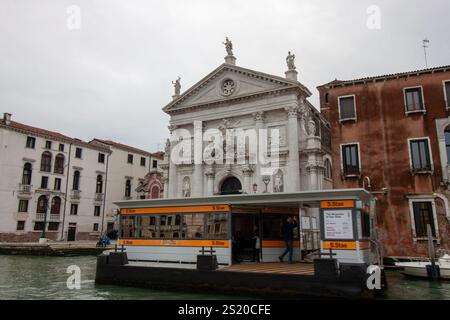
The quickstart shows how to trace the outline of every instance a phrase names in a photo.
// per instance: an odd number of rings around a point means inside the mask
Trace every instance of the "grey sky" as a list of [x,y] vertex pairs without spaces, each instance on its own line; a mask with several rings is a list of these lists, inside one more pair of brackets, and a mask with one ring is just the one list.
[[[424,58],[421,43],[424,36],[430,39],[429,66],[450,65],[450,20],[448,16],[450,4],[448,0],[411,1],[401,0],[370,1],[270,0],[198,0],[181,1],[141,0],[1,0],[0,8],[0,112],[12,112],[14,120],[56,131],[85,140],[95,137],[108,138],[152,151],[163,147],[167,134],[168,117],[160,109],[170,101],[173,91],[171,81],[181,76],[182,92],[222,63],[225,52],[222,42],[227,34],[233,42],[234,53],[240,66],[282,76],[286,68],[285,59],[288,50],[295,52],[300,81],[313,92],[312,103],[318,107],[316,86],[337,78],[348,79],[424,68]],[[381,30],[369,30],[365,24],[369,16],[366,11],[370,5],[378,5],[381,10]],[[68,17],[66,10],[72,4],[81,8],[81,30],[69,30],[66,25]]]

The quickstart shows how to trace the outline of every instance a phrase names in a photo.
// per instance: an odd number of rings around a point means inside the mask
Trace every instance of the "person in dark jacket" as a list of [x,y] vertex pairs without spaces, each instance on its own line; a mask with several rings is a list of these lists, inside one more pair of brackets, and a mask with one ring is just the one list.
[[279,258],[280,262],[283,262],[283,259],[285,255],[289,253],[289,263],[292,264],[293,248],[294,230],[298,225],[296,217],[292,218],[293,217],[288,217],[282,226],[282,235],[284,242],[285,240],[286,248],[284,252]]

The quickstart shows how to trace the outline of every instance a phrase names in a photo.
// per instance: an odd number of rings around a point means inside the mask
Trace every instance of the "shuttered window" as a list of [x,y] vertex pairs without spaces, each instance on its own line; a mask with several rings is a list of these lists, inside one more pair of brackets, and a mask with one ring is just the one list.
[[349,96],[351,97],[343,97],[339,98],[339,103],[340,121],[345,120],[356,119],[355,101],[355,97],[353,96]]
[[424,106],[422,94],[422,88],[419,87],[415,88],[405,89],[405,95],[406,111],[408,112],[419,111],[424,110]]
[[432,232],[433,237],[436,237],[436,233],[433,214],[432,202],[428,201],[422,202],[413,202],[413,208],[415,228],[416,233],[416,237],[427,237],[427,225],[430,224]]
[[411,158],[413,171],[431,171],[432,169],[429,148],[428,139],[421,139],[419,140],[414,140],[410,141]]
[[342,146],[342,158],[343,164],[342,162],[343,167],[344,175],[358,175],[360,174],[359,165],[359,157],[358,146],[357,144],[354,144],[350,145],[346,145]]

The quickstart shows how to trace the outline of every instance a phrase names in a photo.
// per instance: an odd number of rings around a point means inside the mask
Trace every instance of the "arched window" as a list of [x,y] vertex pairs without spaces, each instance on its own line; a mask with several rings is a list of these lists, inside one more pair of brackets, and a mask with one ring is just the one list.
[[61,198],[56,196],[57,197],[53,197],[51,204],[51,209],[50,213],[52,214],[59,215],[60,213],[61,202]]
[[103,179],[102,175],[98,175],[96,181],[96,193],[103,193]]
[[51,172],[51,168],[52,154],[48,151],[46,151],[42,153],[41,160],[41,166],[40,170],[44,172]]
[[75,190],[79,190],[80,182],[80,173],[78,170],[74,172],[73,183],[72,189]]
[[160,190],[159,186],[155,185],[151,188],[151,199],[155,199],[160,198]]
[[38,198],[37,211],[35,212],[40,213],[46,213],[48,201],[47,197],[44,195],[42,195]]
[[65,158],[63,154],[58,154],[55,158],[54,173],[61,174],[65,173],[64,172],[64,162]]
[[125,185],[125,197],[126,197],[130,198],[131,196],[131,180],[127,179]]
[[324,164],[324,177],[328,179],[332,179],[332,172],[331,163],[329,159],[325,159]]
[[25,163],[23,170],[22,183],[24,185],[31,185],[32,171],[32,165],[29,163]]
[[447,159],[447,163],[450,164],[450,126],[448,126],[445,130],[445,141],[446,147]]

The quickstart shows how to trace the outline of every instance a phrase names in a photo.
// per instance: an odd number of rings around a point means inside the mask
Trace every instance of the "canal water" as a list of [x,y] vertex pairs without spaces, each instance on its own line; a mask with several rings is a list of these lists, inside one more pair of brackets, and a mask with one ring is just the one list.
[[[157,291],[153,290],[105,285],[98,285],[94,284],[95,274],[96,258],[92,256],[72,257],[47,257],[25,256],[14,256],[0,255],[0,299],[122,299],[173,299],[177,300],[188,299],[230,299],[229,296],[193,294],[189,293]],[[387,275],[389,287],[385,295],[385,299],[425,299],[450,300],[450,282],[432,282],[406,278],[396,272],[390,271]],[[67,289],[67,279],[71,274],[67,273],[67,268],[72,265],[77,265],[81,271],[81,289]],[[231,299],[237,299],[234,295]]]

